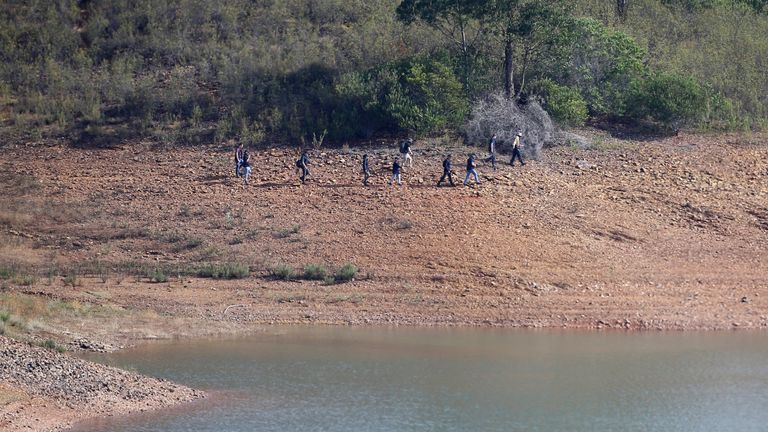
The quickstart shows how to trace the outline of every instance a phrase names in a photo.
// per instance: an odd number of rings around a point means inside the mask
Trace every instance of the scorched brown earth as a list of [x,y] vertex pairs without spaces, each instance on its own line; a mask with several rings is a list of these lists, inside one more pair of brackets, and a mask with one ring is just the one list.
[[[297,150],[273,149],[252,152],[253,176],[248,187],[234,177],[232,149],[219,147],[159,147],[146,143],[128,143],[111,149],[75,149],[64,143],[6,145],[0,153],[0,319],[0,330],[17,338],[67,349],[109,350],[144,339],[229,334],[256,330],[260,324],[472,325],[522,327],[653,329],[701,329],[766,328],[768,322],[768,147],[765,135],[680,136],[642,143],[595,136],[593,149],[562,147],[545,150],[540,159],[514,169],[502,163],[497,172],[481,163],[481,186],[461,187],[466,156],[472,150],[485,157],[483,150],[417,140],[413,168],[405,168],[403,187],[386,187],[395,150],[392,144],[351,151],[323,149],[313,151],[309,184],[300,186],[294,163]],[[3,421],[12,428],[22,428],[44,413],[53,426],[70,420],[50,398],[29,376],[4,374],[2,384]],[[459,187],[435,188],[443,154],[453,152]],[[359,269],[352,282],[301,279],[305,268],[320,278],[349,263]],[[18,360],[17,350],[36,350],[30,358],[71,357],[1,339],[5,353]],[[374,177],[370,188],[361,187],[360,159],[364,150],[370,154]],[[211,279],[212,269],[232,269],[241,276],[247,266],[248,277],[232,280]],[[17,403],[26,407],[28,415],[12,416]]]
[[[313,151],[309,184],[300,186],[294,165],[297,151],[278,149],[252,152],[253,175],[249,187],[234,177],[231,151],[220,148],[155,148],[139,142],[105,150],[78,150],[63,145],[6,147],[2,153],[3,261],[37,272],[36,282],[26,286],[6,282],[7,290],[90,304],[116,305],[127,310],[150,310],[159,316],[198,320],[203,329],[207,322],[456,325],[653,329],[703,329],[762,328],[768,326],[768,147],[763,136],[724,135],[706,136],[686,135],[652,142],[604,141],[599,149],[554,148],[522,168],[479,166],[483,183],[476,187],[435,188],[443,153],[452,151],[460,185],[468,150],[484,156],[482,149],[435,148],[433,143],[417,142],[414,167],[404,169],[404,187],[386,187],[394,149],[369,149],[375,176],[371,188],[361,187],[360,151]],[[270,278],[270,269],[286,264],[300,273],[306,264],[320,264],[332,270],[350,262],[360,269],[354,281],[340,284]],[[243,263],[251,268],[250,278],[222,281],[174,275],[207,263]],[[66,271],[80,271],[77,283],[65,285]],[[149,279],[159,268],[169,280],[153,284]],[[55,264],[57,277],[43,276]]]

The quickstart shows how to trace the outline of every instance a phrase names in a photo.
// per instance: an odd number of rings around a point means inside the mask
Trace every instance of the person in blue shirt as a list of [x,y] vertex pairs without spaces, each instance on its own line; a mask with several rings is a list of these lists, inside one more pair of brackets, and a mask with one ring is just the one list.
[[467,161],[467,168],[466,166],[467,173],[463,184],[466,186],[469,182],[470,176],[474,176],[475,181],[477,184],[481,184],[478,173],[476,169],[476,154],[471,154]]
[[364,175],[363,184],[364,186],[368,186],[368,182],[370,175],[369,162],[367,153],[363,155],[362,166],[362,171]]
[[437,186],[440,187],[447,177],[451,187],[455,186],[453,179],[452,166],[452,155],[449,154],[443,161],[443,174],[439,181],[438,180]]
[[395,157],[393,164],[392,172],[393,174],[391,180],[389,181],[389,185],[393,185],[393,182],[396,180],[399,187],[401,184],[401,167],[400,162],[398,157]]

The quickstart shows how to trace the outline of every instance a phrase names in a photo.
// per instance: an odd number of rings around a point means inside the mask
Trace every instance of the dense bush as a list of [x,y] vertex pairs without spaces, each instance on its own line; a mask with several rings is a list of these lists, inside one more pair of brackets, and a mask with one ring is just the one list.
[[629,113],[638,118],[647,118],[675,128],[701,120],[705,114],[707,106],[706,93],[700,84],[691,78],[669,73],[657,72],[644,79],[639,79],[632,83],[628,99]]
[[546,111],[558,122],[564,125],[573,126],[580,126],[584,124],[588,116],[588,111],[586,102],[582,97],[578,89],[559,85],[551,80],[546,79],[536,82],[531,86],[534,92],[542,97]]
[[[262,1],[238,0],[114,1],[33,0],[6,2],[0,12],[0,106],[4,120],[25,134],[67,134],[87,143],[107,134],[130,133],[166,142],[195,143],[235,139],[254,146],[267,140],[300,145],[327,131],[327,140],[337,142],[408,131],[424,134],[460,126],[471,105],[502,88],[506,42],[511,43],[515,88],[534,90],[524,82],[552,80],[546,106],[562,123],[581,123],[581,104],[572,92],[578,90],[591,116],[615,118],[635,116],[666,122],[700,120],[702,125],[721,127],[755,127],[768,123],[768,15],[765,0],[632,0],[622,20],[614,17],[614,2],[591,0],[420,2],[435,7],[456,7],[430,24],[419,20],[399,21],[396,10],[401,0],[308,0]],[[663,87],[683,93],[696,89],[673,77],[690,77],[705,95],[704,115],[648,97],[664,97]],[[522,19],[522,12],[552,10],[558,14],[533,14],[541,19]],[[648,111],[652,105],[663,110],[658,116]]]

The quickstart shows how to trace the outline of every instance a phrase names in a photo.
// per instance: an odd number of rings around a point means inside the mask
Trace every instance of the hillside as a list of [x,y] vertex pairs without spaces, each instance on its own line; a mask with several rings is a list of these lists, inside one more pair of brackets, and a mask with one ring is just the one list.
[[[464,147],[434,149],[434,143],[416,142],[415,168],[406,170],[402,189],[384,186],[393,149],[369,148],[376,175],[370,188],[360,186],[359,151],[318,150],[313,153],[313,176],[306,186],[300,186],[293,165],[296,152],[276,149],[253,153],[253,183],[246,187],[232,175],[230,152],[216,147],[153,148],[140,142],[100,151],[76,150],[62,145],[10,147],[2,155],[2,260],[5,264],[4,298],[29,293],[113,313],[38,316],[38,328],[64,340],[83,333],[104,343],[118,343],[148,334],[203,334],[265,323],[469,325],[581,328],[666,329],[766,328],[768,245],[768,149],[764,136],[731,135],[717,136],[684,135],[657,141],[633,142],[594,137],[598,149],[556,148],[522,168],[480,166],[483,182],[479,187],[434,188],[443,151],[454,151],[457,172],[462,172]],[[331,271],[350,262],[360,269],[353,281],[344,283],[273,278],[290,265],[299,276],[308,264],[319,264]],[[249,276],[234,280],[211,280],[200,268],[241,268],[248,265]],[[188,320],[196,325],[169,324],[170,320]]]

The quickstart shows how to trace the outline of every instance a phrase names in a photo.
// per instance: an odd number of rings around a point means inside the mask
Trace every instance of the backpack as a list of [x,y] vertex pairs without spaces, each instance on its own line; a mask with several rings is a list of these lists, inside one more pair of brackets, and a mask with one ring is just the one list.
[[400,147],[399,151],[401,154],[405,154],[409,151],[407,150],[408,146],[408,142],[406,141],[404,141],[400,143]]
[[302,160],[301,158],[296,161],[296,167],[298,168],[302,168]]

